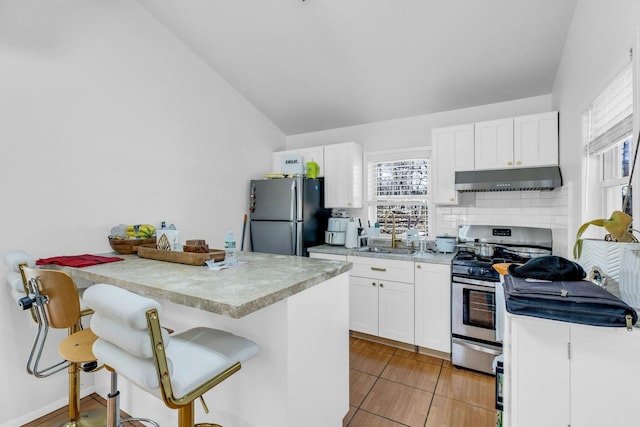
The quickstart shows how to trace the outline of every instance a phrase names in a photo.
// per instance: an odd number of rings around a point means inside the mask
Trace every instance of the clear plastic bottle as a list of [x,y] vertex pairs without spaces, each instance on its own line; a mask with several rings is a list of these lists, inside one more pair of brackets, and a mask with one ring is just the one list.
[[227,231],[225,238],[225,264],[231,266],[236,265],[236,242],[232,231]]

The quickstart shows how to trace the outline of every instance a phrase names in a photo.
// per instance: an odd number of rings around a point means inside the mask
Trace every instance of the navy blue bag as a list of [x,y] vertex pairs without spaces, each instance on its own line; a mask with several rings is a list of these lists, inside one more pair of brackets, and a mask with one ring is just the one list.
[[508,312],[515,314],[596,326],[631,328],[638,321],[638,315],[633,308],[606,290],[590,282],[584,280],[570,281],[541,281],[515,277],[507,274],[504,278],[504,286],[506,308]]

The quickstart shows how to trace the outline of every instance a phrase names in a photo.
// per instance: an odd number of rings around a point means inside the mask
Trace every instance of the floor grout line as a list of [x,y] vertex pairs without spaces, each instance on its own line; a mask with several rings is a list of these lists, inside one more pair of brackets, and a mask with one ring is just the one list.
[[[469,402],[463,398],[437,393],[438,387],[443,380],[444,369],[449,369],[453,372],[460,368],[450,365],[446,365],[446,361],[433,356],[427,355],[427,360],[417,357],[411,357],[410,353],[405,353],[402,348],[395,348],[392,353],[388,351],[388,345],[384,344],[387,348],[377,346],[376,343],[369,345],[367,340],[357,339],[350,343],[355,347],[386,354],[391,356],[386,361],[377,375],[349,366],[356,372],[376,378],[362,399],[357,406],[351,406],[351,408],[355,408],[351,418],[346,426],[352,425],[357,413],[361,411],[384,419],[405,426],[403,423],[394,419],[363,409],[363,406],[376,386],[383,380],[422,392],[430,393],[431,395],[429,400],[423,427],[427,425],[429,418],[432,414],[434,399],[438,396],[448,401],[466,405],[470,407],[485,411],[494,411],[494,407],[489,407]],[[396,356],[401,359],[415,362],[417,366],[425,364],[438,367],[437,375],[433,391],[426,390],[422,388],[407,384],[401,381],[384,378],[383,375],[393,361]],[[429,359],[438,360],[440,363],[434,363]],[[469,376],[473,380],[474,375]],[[419,356],[421,353],[416,352]]]

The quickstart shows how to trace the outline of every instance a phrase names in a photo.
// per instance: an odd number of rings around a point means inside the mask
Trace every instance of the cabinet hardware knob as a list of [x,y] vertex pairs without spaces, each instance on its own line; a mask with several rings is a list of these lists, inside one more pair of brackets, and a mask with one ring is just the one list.
[[384,287],[383,283],[380,283],[380,286],[381,288]]
[[454,200],[454,198],[450,198],[450,201],[453,202]]
[[419,265],[416,265],[417,270],[418,269],[421,269],[421,265],[417,264]]
[[373,284],[371,285],[375,287],[376,285],[376,283],[375,282],[370,283]]
[[512,160],[511,162],[510,160],[507,164],[510,166],[513,164]]
[[518,165],[521,165],[522,162],[519,160],[515,163]]
[[386,268],[380,267],[371,267],[370,266],[371,270],[375,271],[386,272]]

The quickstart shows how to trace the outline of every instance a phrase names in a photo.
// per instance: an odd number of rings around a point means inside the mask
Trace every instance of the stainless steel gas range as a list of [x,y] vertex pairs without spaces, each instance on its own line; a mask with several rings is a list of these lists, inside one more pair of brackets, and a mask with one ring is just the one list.
[[534,256],[551,253],[552,245],[552,230],[545,228],[473,225],[463,225],[459,227],[458,238],[461,247],[452,262],[452,365],[492,374],[492,366],[494,358],[502,353],[502,345],[496,334],[496,317],[500,314],[496,307],[496,285],[500,280],[500,274],[491,266],[498,263],[524,263]]

